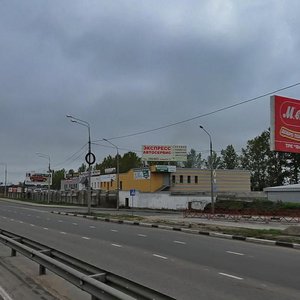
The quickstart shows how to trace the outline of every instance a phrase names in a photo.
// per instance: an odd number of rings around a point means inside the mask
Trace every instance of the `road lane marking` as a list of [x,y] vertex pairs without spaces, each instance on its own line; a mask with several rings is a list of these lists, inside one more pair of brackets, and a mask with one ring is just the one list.
[[118,248],[122,247],[122,245],[116,244],[110,244],[115,247],[120,247]]
[[3,298],[5,300],[13,300],[6,292],[0,285],[0,294]]
[[59,232],[62,234],[68,234],[65,232]]
[[243,280],[243,278],[232,275],[225,273],[223,273],[219,272],[220,275],[235,279],[239,280]]
[[147,237],[147,235],[143,234],[138,234],[138,236],[143,237]]
[[20,224],[23,224],[23,221],[19,221]]
[[88,237],[83,236],[82,239],[90,240],[90,238]]
[[14,221],[14,219],[10,219],[10,221]]
[[89,228],[93,229],[97,228],[94,226],[89,226]]
[[30,224],[30,226],[34,227],[35,225],[34,224]]
[[178,241],[176,240],[172,242],[179,244],[184,244],[185,246],[186,242]]
[[7,219],[7,217],[3,216],[4,219]]
[[159,258],[167,260],[168,258],[167,257],[156,254],[153,254],[153,256]]
[[113,232],[118,232],[118,230],[112,229],[110,230]]
[[226,253],[237,255],[242,256],[246,255],[245,254],[237,252],[230,251],[226,251]]
[[79,224],[75,223],[71,223],[76,226]]
[[60,220],[58,220],[59,223],[60,221],[60,223],[64,221]]
[[45,227],[42,229],[47,230],[49,229]]

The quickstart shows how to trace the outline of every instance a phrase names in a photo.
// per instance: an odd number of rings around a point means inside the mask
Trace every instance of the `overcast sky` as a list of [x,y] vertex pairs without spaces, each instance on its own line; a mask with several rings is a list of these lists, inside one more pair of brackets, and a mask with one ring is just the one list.
[[[281,1],[173,0],[93,0],[48,0],[0,0],[0,141],[0,162],[7,164],[9,182],[24,181],[26,171],[46,171],[48,160],[38,156],[37,152],[50,155],[52,169],[77,169],[83,161],[87,148],[88,135],[87,128],[71,122],[65,116],[70,114],[90,123],[92,140],[125,136],[182,121],[300,82],[299,65],[300,43],[300,4],[298,0]],[[209,145],[208,137],[198,126],[203,125],[212,136],[214,149],[219,151],[231,143],[238,152],[247,142],[268,128],[270,123],[270,100],[267,96],[258,100],[174,126],[144,134],[110,140],[119,147],[121,155],[129,150],[140,151],[143,144],[171,144],[186,145],[207,157]],[[99,163],[107,154],[115,155],[115,150],[102,140],[91,146]],[[300,99],[300,85],[277,94]],[[0,164],[0,181],[4,181],[4,166]]]

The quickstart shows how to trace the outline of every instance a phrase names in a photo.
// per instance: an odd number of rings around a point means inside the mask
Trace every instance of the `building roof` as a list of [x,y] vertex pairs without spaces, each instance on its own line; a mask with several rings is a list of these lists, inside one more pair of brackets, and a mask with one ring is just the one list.
[[300,191],[300,184],[292,184],[290,185],[285,185],[281,186],[269,187],[264,189],[264,192],[296,192]]

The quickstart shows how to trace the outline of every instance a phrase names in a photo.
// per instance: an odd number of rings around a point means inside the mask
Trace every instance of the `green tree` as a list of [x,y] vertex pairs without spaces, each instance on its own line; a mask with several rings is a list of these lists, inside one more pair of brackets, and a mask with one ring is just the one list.
[[204,161],[201,156],[201,153],[198,153],[198,155],[194,149],[191,149],[189,153],[187,155],[187,161],[183,163],[184,167],[189,168],[202,168],[204,163]]
[[78,172],[81,173],[85,172],[86,170],[87,172],[87,168],[86,164],[82,163],[82,165],[78,168]]
[[52,180],[52,189],[59,190],[60,190],[61,186],[61,180],[63,180],[65,176],[65,169],[60,169],[62,170],[54,171],[52,177],[53,175]]
[[211,167],[211,162],[212,160],[212,165],[213,169],[219,169],[221,166],[221,157],[219,157],[215,151],[212,151],[212,156],[209,155],[207,158],[208,159],[204,162],[207,169],[210,169]]
[[286,153],[287,163],[288,172],[287,170],[288,179],[287,177],[289,183],[291,184],[295,184],[299,182],[300,163],[300,154],[296,153]]
[[224,169],[235,169],[240,167],[239,158],[233,146],[234,145],[228,145],[225,150],[221,150],[221,163],[220,167]]

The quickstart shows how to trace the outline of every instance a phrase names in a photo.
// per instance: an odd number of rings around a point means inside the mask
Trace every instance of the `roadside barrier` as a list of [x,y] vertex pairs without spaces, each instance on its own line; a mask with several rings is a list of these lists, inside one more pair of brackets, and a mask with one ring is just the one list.
[[69,255],[51,248],[29,239],[4,230],[0,230],[0,241],[11,249],[11,256],[15,256],[19,253],[39,264],[39,275],[44,275],[47,269],[68,281],[82,290],[90,294],[92,300],[103,299],[103,300],[114,299],[130,300],[139,299],[145,300],[148,299],[167,300],[176,299],[171,297],[132,281],[112,273],[98,268],[83,261],[77,259]]

